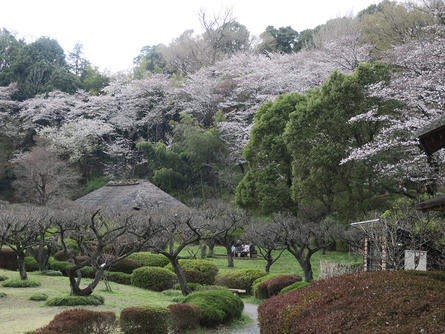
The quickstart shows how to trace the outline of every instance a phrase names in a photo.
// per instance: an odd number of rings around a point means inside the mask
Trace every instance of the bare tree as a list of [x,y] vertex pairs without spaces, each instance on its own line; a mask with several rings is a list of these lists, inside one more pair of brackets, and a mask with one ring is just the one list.
[[177,276],[183,296],[191,293],[191,289],[189,288],[184,274],[179,264],[179,256],[181,252],[186,246],[197,243],[208,231],[208,225],[206,220],[202,219],[196,210],[165,209],[153,211],[153,219],[151,222],[152,228],[156,229],[157,233],[153,235],[147,247],[160,254],[166,256],[169,260]]
[[47,219],[47,209],[35,206],[18,204],[4,206],[0,212],[0,234],[2,238],[2,243],[13,250],[17,257],[19,274],[22,280],[27,280],[27,275],[25,265],[25,256],[27,251],[38,244],[39,230],[39,225]]
[[29,152],[20,155],[13,160],[15,166],[14,170],[17,180],[13,183],[24,200],[40,205],[47,205],[48,202],[56,198],[62,197],[66,197],[69,193],[73,186],[77,185],[78,175],[70,169],[66,163],[58,159],[57,155],[53,153],[44,147],[42,141]]
[[259,222],[249,225],[243,235],[244,239],[253,241],[255,245],[258,249],[259,253],[264,259],[266,262],[265,272],[270,272],[270,267],[279,259],[286,248],[285,244],[282,243],[282,239],[281,234],[280,225],[271,223],[263,222]]
[[281,242],[286,245],[286,249],[293,255],[303,269],[305,281],[309,282],[313,280],[313,274],[311,262],[311,258],[316,252],[333,244],[340,234],[339,226],[334,222],[329,219],[322,219],[308,209],[300,209],[298,217],[288,214],[274,214],[272,217],[272,224],[276,224],[277,228],[279,229]]
[[[114,264],[133,253],[142,249],[148,244],[159,231],[157,225],[151,223],[151,217],[146,215],[142,219],[140,215],[125,212],[120,214],[114,213],[110,210],[102,209],[90,209],[82,208],[74,204],[64,203],[65,208],[54,209],[53,218],[61,244],[66,255],[70,258],[72,265],[68,270],[72,295],[85,296],[91,294],[102,278],[105,270]],[[89,265],[96,271],[93,281],[84,288],[80,288],[81,276],[78,269]],[[66,242],[67,238],[74,239],[83,256],[77,257],[70,251]]]
[[203,211],[205,218],[208,220],[211,232],[211,239],[215,240],[219,244],[223,245],[225,247],[228,261],[228,267],[234,267],[232,252],[231,248],[235,243],[236,238],[241,234],[242,228],[248,224],[249,219],[246,212],[241,209],[233,207],[226,203],[220,200],[208,201],[208,203]]

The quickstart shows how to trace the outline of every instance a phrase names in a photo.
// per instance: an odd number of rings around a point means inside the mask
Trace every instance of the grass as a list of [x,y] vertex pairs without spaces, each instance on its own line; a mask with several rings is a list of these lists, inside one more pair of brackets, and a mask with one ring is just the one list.
[[[255,259],[245,258],[234,258],[234,268],[227,268],[227,257],[225,256],[226,252],[224,247],[215,247],[214,253],[216,257],[212,258],[206,258],[216,264],[219,270],[219,274],[238,269],[259,269],[264,270],[267,262],[259,256]],[[332,251],[328,251],[323,256],[321,250],[312,256],[311,261],[315,281],[319,278],[319,273],[320,261],[324,260],[335,263],[345,262],[346,263],[356,263],[361,262],[361,258],[342,252]],[[303,271],[295,259],[290,253],[286,251],[282,255],[277,262],[272,265],[270,269],[270,273],[275,273],[296,274],[304,278]],[[182,256],[186,256],[189,252],[183,251]]]

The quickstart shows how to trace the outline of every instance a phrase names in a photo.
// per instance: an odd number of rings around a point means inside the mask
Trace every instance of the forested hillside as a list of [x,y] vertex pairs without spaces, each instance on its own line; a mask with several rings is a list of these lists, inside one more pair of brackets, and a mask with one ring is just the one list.
[[[442,153],[428,157],[418,148],[415,133],[444,112],[445,108],[445,7],[443,1],[429,0],[417,6],[386,1],[368,8],[356,16],[335,19],[315,28],[298,32],[290,27],[269,27],[256,39],[245,26],[233,19],[230,12],[212,20],[201,14],[201,22],[205,32],[199,36],[187,30],[168,45],[145,46],[135,58],[133,71],[108,77],[83,58],[81,44],[67,55],[56,41],[45,37],[28,44],[3,29],[0,34],[0,200],[40,202],[33,174],[23,166],[33,164],[35,171],[51,158],[69,172],[65,177],[53,178],[59,196],[66,187],[68,196],[76,197],[112,179],[131,178],[147,178],[165,190],[181,198],[235,196],[239,205],[268,213],[294,207],[297,202],[314,201],[332,213],[341,211],[343,216],[351,217],[385,205],[382,195],[394,194],[415,198],[436,192],[443,179]],[[26,182],[17,182],[17,175],[28,178]]]

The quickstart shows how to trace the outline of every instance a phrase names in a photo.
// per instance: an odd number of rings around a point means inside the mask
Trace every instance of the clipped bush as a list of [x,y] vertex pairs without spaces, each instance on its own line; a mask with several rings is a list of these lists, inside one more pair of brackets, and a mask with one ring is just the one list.
[[35,301],[44,301],[48,299],[48,295],[47,295],[43,293],[34,293],[36,294],[32,294],[29,299]]
[[113,272],[121,272],[125,273],[130,274],[134,271],[133,270],[138,268],[142,266],[140,263],[134,260],[128,258],[124,258],[111,266],[109,270]]
[[148,306],[144,307],[131,307],[123,309],[120,314],[120,326],[122,331],[126,334],[168,334],[168,329],[169,313],[167,308],[152,306]]
[[[213,262],[204,260],[192,260],[185,259],[178,261],[186,278],[187,282],[211,285],[215,283],[215,278],[218,272],[217,266]],[[173,272],[173,268],[171,264],[170,264],[165,267]]]
[[172,288],[175,282],[176,275],[169,270],[164,268],[154,267],[141,267],[133,271],[131,278],[131,284],[138,287],[155,291],[159,291],[166,290]]
[[196,305],[183,303],[184,304],[172,304],[168,306],[170,324],[171,328],[177,332],[182,332],[183,330],[196,328],[199,326],[202,312],[200,307]]
[[403,271],[382,271],[380,272],[365,272],[333,277],[329,279],[314,282],[308,287],[275,296],[263,302],[258,309],[258,317],[262,334],[289,333],[380,333],[384,334],[395,333],[441,333],[445,327],[445,321],[443,305],[445,298],[445,282],[426,276],[416,275]]
[[263,288],[263,286],[264,286],[267,292],[265,298],[269,298],[273,296],[278,294],[284,288],[296,282],[301,281],[301,277],[297,275],[281,275],[279,276],[271,279],[264,282],[260,284],[259,288],[260,292]]
[[[200,287],[202,287],[202,285],[198,283],[188,282],[187,281],[187,285],[192,291],[196,291],[199,290]],[[181,289],[180,284],[176,282],[173,288],[179,290]]]
[[209,290],[205,291],[198,291],[186,296],[183,303],[193,304],[199,306],[203,312],[200,321],[201,325],[211,327],[231,321],[231,320],[240,318],[241,316],[244,305],[241,299],[227,290]]
[[8,277],[4,275],[0,275],[0,281],[4,281],[8,279]]
[[26,256],[24,260],[25,264],[25,268],[27,272],[39,271],[39,266],[37,261],[31,256]]
[[69,260],[71,256],[74,256],[78,253],[74,250],[70,249],[69,251],[68,249],[68,254],[63,250],[61,250],[55,253],[54,255],[54,259],[58,261],[69,261]]
[[169,262],[168,258],[161,254],[153,254],[149,252],[137,252],[132,254],[127,258],[129,259],[137,262],[141,265],[143,266],[147,266],[164,267],[169,264]]
[[47,306],[68,306],[89,305],[104,305],[104,297],[97,295],[90,295],[88,296],[56,296],[48,299],[46,303]]
[[94,268],[90,266],[85,266],[81,268],[80,271],[82,275],[82,277],[89,278],[94,278],[96,272]]
[[284,274],[270,274],[270,273],[257,279],[252,283],[252,290],[253,294],[256,298],[263,299],[268,298],[264,296],[268,295],[267,294],[267,288],[263,290],[263,289],[260,291],[258,290],[261,283],[278,276],[282,275]]
[[283,288],[280,292],[282,294],[295,290],[303,288],[310,285],[310,283],[303,281],[298,281],[294,283],[287,286]]
[[2,292],[0,292],[0,298],[6,297],[8,295],[6,293]]
[[0,251],[0,268],[10,270],[17,270],[18,267],[17,262],[17,257],[15,253],[12,249],[8,248],[1,248]]
[[26,280],[22,280],[18,278],[16,279],[10,279],[6,280],[1,284],[5,287],[20,288],[33,287],[37,287],[41,285],[42,284],[38,281],[28,279]]
[[82,309],[71,309],[73,310],[68,310],[56,315],[52,321],[46,326],[28,334],[62,334],[60,333],[69,334],[111,334],[115,332],[115,314],[112,312],[100,312]]
[[225,286],[229,288],[240,289],[246,289],[247,293],[251,293],[252,283],[257,279],[266,275],[265,271],[254,269],[242,269],[240,270],[232,271],[224,274],[224,275],[218,277],[217,284]]
[[105,275],[108,281],[115,282],[120,284],[131,285],[131,274],[124,273],[120,272],[105,272]]
[[55,258],[50,257],[48,264],[50,269],[56,271],[60,271],[63,275],[67,275],[67,270],[72,266],[70,262],[66,261],[60,261],[53,259]]

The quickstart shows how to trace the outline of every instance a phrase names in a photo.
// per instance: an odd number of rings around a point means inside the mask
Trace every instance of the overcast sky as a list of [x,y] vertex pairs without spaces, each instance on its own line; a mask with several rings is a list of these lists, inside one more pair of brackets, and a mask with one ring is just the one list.
[[216,13],[231,7],[238,22],[245,25],[251,33],[258,36],[269,24],[276,27],[289,26],[298,31],[314,27],[336,17],[355,13],[380,0],[153,0],[10,0],[1,0],[0,15],[0,28],[5,28],[28,41],[32,41],[43,35],[57,40],[66,52],[71,51],[76,42],[81,42],[84,47],[84,56],[91,62],[102,70],[114,72],[131,68],[133,58],[138,55],[141,48],[146,45],[167,44],[189,28],[201,33],[198,15],[201,8],[209,13]]

